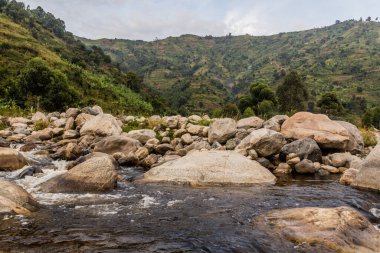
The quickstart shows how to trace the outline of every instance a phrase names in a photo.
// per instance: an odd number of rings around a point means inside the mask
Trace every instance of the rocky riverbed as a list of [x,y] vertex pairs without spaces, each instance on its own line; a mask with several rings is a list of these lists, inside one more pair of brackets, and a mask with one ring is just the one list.
[[[284,252],[333,252],[337,250],[348,252],[377,252],[380,248],[380,234],[377,229],[380,223],[380,158],[378,145],[367,157],[360,131],[350,123],[330,120],[327,116],[301,112],[290,117],[279,115],[265,121],[255,116],[237,121],[233,119],[211,119],[206,116],[136,117],[116,117],[102,112],[101,107],[72,108],[63,113],[36,113],[30,118],[3,118],[10,128],[0,131],[0,169],[0,214],[0,250],[16,252],[241,252],[272,252],[280,249]],[[137,124],[142,128],[123,132],[125,126]]]

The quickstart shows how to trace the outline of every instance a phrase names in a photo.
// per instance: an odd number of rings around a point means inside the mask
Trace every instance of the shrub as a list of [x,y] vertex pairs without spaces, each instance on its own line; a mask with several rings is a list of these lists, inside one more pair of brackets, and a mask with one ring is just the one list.
[[9,125],[4,118],[0,118],[0,130],[3,130],[9,127]]
[[137,130],[142,129],[146,127],[145,123],[140,122],[135,120],[131,121],[130,121],[124,124],[122,127],[123,132],[126,132],[127,133],[133,130]]
[[35,122],[34,126],[34,130],[37,131],[42,130],[48,127],[49,123],[47,121],[41,120],[37,120],[39,121]]
[[378,145],[377,144],[377,139],[376,135],[373,131],[373,129],[369,128],[371,129],[360,129],[361,133],[362,134],[365,147],[374,146]]
[[242,117],[242,118],[246,118],[250,117],[255,116],[255,114],[252,108],[251,107],[247,107],[244,111]]
[[211,120],[203,119],[196,124],[198,125],[205,126],[209,126],[210,125],[212,121]]

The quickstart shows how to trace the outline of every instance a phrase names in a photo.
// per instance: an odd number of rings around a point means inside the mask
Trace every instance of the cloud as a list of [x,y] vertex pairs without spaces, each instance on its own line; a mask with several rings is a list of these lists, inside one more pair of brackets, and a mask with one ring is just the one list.
[[152,40],[156,38],[164,38],[170,36],[178,36],[182,34],[210,35],[219,36],[225,35],[230,32],[234,35],[246,34],[259,35],[267,35],[282,32],[313,28],[332,24],[337,18],[342,20],[370,16],[376,17],[376,12],[380,7],[380,1],[376,0],[317,0],[241,0],[237,1],[227,0],[23,0],[33,8],[40,6],[65,21],[68,30],[79,36],[95,39],[100,38],[118,38]]

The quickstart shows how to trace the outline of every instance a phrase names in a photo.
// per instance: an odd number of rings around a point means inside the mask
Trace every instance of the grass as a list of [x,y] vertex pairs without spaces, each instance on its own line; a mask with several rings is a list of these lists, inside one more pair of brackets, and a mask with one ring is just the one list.
[[146,126],[146,124],[135,120],[128,122],[122,125],[124,126],[120,127],[122,128],[123,132],[127,133],[133,130],[135,130],[144,129]]
[[49,123],[47,121],[41,120],[37,120],[39,121],[35,122],[34,126],[34,130],[37,131],[39,131],[45,129],[49,126]]

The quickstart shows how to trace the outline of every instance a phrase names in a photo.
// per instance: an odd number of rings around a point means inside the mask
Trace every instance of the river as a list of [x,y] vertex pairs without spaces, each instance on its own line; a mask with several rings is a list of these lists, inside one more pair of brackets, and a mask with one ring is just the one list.
[[[309,206],[322,207],[350,206],[361,212],[377,227],[380,223],[380,195],[374,192],[358,190],[338,183],[339,177],[333,176],[322,178],[314,176],[302,176],[282,178],[273,186],[206,188],[193,188],[180,186],[136,183],[131,179],[144,173],[140,168],[123,168],[118,172],[123,178],[114,191],[103,194],[49,194],[36,191],[34,185],[43,178],[30,177],[16,181],[28,190],[42,205],[40,210],[29,216],[15,215],[0,216],[0,252],[155,252],[298,252],[298,246],[269,238],[251,224],[251,219],[270,210]],[[44,171],[44,178],[64,172],[65,162],[54,162],[55,171],[52,166],[46,166],[47,161],[27,153],[28,157],[45,164]],[[9,173],[2,172],[0,176],[11,180],[19,172]]]

